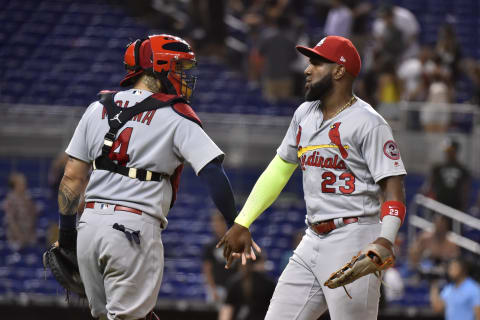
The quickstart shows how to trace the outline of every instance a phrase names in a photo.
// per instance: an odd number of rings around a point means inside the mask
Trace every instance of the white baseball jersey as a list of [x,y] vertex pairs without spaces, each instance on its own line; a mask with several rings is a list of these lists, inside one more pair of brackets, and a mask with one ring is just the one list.
[[287,133],[277,151],[278,155],[284,160],[291,163],[298,163],[303,172],[303,187],[307,210],[307,221],[314,222],[343,217],[374,215],[379,213],[380,205],[379,198],[380,186],[376,183],[386,177],[406,174],[399,150],[395,142],[389,124],[367,103],[359,99],[355,103],[331,119],[323,121],[323,115],[319,107],[319,101],[305,102],[296,110]]
[[[198,124],[179,115],[170,107],[164,107],[156,110],[148,111],[135,116],[118,131],[112,150],[118,163],[129,167],[140,168],[156,172],[160,172],[172,175],[177,167],[187,160],[197,174],[208,162],[224,154]],[[162,220],[165,227],[172,196],[172,187],[169,179],[164,179],[159,182],[153,181],[142,181],[103,170],[93,170],[85,194],[86,202],[92,201],[123,205],[143,211]],[[84,161],[90,163],[101,155],[105,135],[109,129],[106,111],[101,103],[97,101],[89,106],[79,123],[65,153]],[[144,90],[132,89],[115,93],[114,102],[121,107],[131,107],[153,94]]]

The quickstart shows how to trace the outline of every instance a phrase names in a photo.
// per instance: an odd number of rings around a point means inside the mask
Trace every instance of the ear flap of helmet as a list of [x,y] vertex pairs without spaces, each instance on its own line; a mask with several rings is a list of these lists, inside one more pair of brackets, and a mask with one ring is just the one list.
[[128,45],[125,54],[124,59],[124,63],[125,67],[128,71],[124,78],[120,83],[121,86],[128,86],[134,83],[138,77],[140,75],[144,72],[151,72],[153,64],[152,63],[152,51],[149,39],[138,39]]
[[125,68],[128,70],[133,70],[138,71],[136,70],[137,62],[137,56],[139,56],[135,53],[139,50],[137,48],[140,41],[141,40],[137,40],[134,42],[130,43],[127,47],[125,54],[124,59]]
[[132,43],[128,46],[126,51],[124,60],[126,68],[130,70],[138,71],[142,69],[146,70],[152,67],[152,51],[149,39],[138,39]]
[[153,60],[152,53],[151,43],[149,39],[147,39],[140,42],[142,43],[138,45],[138,50],[137,48],[137,44],[135,48],[136,52],[135,58],[137,59],[136,64],[145,70],[152,68],[153,64]]

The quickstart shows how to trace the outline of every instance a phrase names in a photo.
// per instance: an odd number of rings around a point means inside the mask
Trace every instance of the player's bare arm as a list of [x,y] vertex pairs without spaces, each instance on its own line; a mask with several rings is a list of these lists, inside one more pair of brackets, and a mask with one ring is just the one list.
[[[377,183],[381,186],[383,202],[381,215],[382,219],[382,231],[379,238],[375,242],[391,249],[392,247],[401,224],[403,221],[405,213],[405,204],[404,175],[400,176],[393,176],[383,179]],[[403,213],[399,212],[400,216],[395,216],[395,211],[389,212],[385,211],[393,210],[389,207],[391,203],[394,206],[399,206],[404,208],[392,208],[395,210],[403,210]]]
[[72,157],[69,157],[65,169],[64,174],[59,187],[58,198],[58,202],[60,214],[60,222],[59,245],[65,248],[74,249],[76,236],[75,228],[76,214],[79,200],[87,182],[88,173],[90,169],[90,164]]
[[59,188],[58,199],[59,209],[62,214],[67,215],[74,215],[76,212],[76,208],[78,205],[80,198],[80,194],[75,193],[72,189],[69,188],[67,184],[62,182]]
[[64,175],[60,184],[58,196],[58,202],[60,213],[64,215],[72,215],[76,214],[77,207],[79,202],[81,193],[84,189],[87,179],[88,173],[90,169],[90,164],[74,158],[70,156],[65,168]]

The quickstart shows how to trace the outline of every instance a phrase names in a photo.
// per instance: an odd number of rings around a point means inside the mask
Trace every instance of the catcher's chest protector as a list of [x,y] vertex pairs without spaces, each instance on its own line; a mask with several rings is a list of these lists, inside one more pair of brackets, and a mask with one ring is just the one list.
[[153,94],[134,106],[129,108],[121,108],[116,105],[114,101],[114,96],[116,92],[110,91],[106,92],[102,90],[100,102],[105,108],[107,112],[108,122],[110,128],[104,138],[104,144],[102,148],[102,154],[93,161],[93,168],[96,170],[105,170],[143,181],[158,181],[169,178],[173,189],[171,205],[172,207],[175,200],[183,165],[178,166],[172,176],[162,172],[155,172],[140,168],[135,168],[118,165],[109,156],[113,146],[117,132],[131,119],[137,114],[169,106],[178,114],[190,120],[195,122],[201,126],[201,122],[190,107],[184,108],[181,106],[188,106],[185,99],[179,96],[159,94]]

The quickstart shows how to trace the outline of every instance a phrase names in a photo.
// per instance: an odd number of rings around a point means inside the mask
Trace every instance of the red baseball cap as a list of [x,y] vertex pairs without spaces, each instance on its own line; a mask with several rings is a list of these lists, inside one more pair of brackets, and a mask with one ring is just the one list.
[[330,61],[344,66],[347,72],[348,72],[355,77],[360,73],[361,65],[361,61],[359,53],[351,41],[346,38],[339,36],[326,36],[314,48],[310,48],[303,46],[296,46],[296,49],[302,54],[308,57],[322,57]]

